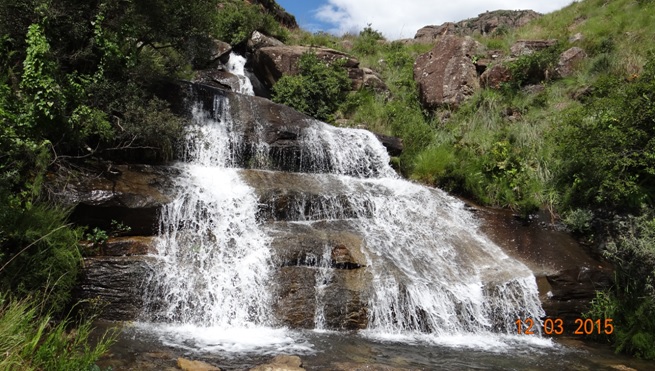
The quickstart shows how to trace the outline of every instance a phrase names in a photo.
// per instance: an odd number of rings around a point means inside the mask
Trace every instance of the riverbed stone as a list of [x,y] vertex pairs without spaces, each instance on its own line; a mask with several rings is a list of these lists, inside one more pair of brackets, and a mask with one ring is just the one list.
[[299,356],[283,355],[279,355],[274,357],[270,362],[250,369],[250,371],[306,371],[302,366],[302,361]]
[[186,371],[220,371],[220,368],[214,366],[205,362],[201,361],[195,361],[180,357],[177,360],[177,365],[181,370]]

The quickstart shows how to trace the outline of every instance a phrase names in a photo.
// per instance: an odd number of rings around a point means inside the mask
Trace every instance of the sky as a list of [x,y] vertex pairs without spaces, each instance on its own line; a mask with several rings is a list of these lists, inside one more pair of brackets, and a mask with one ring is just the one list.
[[541,13],[548,13],[570,4],[574,0],[451,0],[447,1],[429,0],[276,0],[279,4],[295,17],[301,28],[312,32],[323,31],[339,35],[346,32],[357,33],[369,24],[375,29],[382,32],[387,39],[413,38],[417,30],[426,25],[437,25],[447,22],[455,22],[474,17],[483,12],[501,9],[510,10],[531,9]]

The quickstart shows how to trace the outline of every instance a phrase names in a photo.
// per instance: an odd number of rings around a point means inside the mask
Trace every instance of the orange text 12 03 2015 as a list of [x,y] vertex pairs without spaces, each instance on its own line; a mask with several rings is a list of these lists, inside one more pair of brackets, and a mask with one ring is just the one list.
[[[565,333],[565,325],[564,320],[557,318],[546,318],[541,324],[530,317],[525,319],[517,319],[515,322],[518,335],[519,334],[531,335],[540,333],[537,327],[542,326],[543,333],[547,335],[561,335]],[[577,318],[574,322],[575,331],[573,331],[573,335],[584,335],[601,334],[610,335],[615,331],[612,318],[600,319],[588,319]]]

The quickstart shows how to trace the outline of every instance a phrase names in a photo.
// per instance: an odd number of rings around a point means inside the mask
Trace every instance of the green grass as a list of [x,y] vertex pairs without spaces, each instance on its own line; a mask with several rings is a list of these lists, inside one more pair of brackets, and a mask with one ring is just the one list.
[[5,293],[0,293],[0,355],[0,370],[51,370],[55,371],[86,370],[93,369],[98,358],[106,352],[115,338],[115,334],[105,333],[95,345],[90,344],[89,339],[92,329],[92,317],[75,324],[69,319],[55,322],[50,315],[41,313],[43,305],[32,299],[12,300]]

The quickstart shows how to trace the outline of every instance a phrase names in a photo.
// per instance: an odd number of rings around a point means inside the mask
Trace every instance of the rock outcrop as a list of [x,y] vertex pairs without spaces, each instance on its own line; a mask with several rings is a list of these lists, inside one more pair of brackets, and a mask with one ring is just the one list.
[[418,57],[414,66],[414,78],[418,85],[421,103],[425,108],[432,109],[445,106],[452,107],[457,107],[467,98],[474,94],[480,87],[477,71],[473,61],[474,56],[481,52],[482,46],[470,37],[462,37],[448,35],[439,39],[431,51]]
[[507,67],[502,64],[496,64],[489,68],[484,71],[480,77],[481,86],[487,88],[499,89],[502,85],[504,83],[511,81],[512,76],[510,71]]
[[584,50],[578,47],[572,47],[561,54],[558,61],[558,64],[555,71],[559,77],[567,77],[572,75],[575,71],[578,66],[587,56]]
[[529,55],[536,52],[546,49],[553,46],[557,44],[557,40],[553,39],[549,40],[519,40],[514,43],[510,49],[511,56],[515,57],[519,57],[525,55]]
[[265,11],[273,16],[279,23],[288,28],[292,29],[296,29],[299,27],[294,16],[290,14],[283,8],[273,0],[245,0],[255,4],[259,4]]
[[427,43],[431,43],[440,37],[448,35],[467,36],[471,36],[477,34],[487,35],[489,34],[505,32],[512,29],[520,27],[535,19],[542,15],[531,10],[519,10],[515,11],[505,10],[497,10],[479,14],[477,17],[461,21],[456,23],[448,22],[441,25],[428,25],[418,30],[414,38],[414,42]]

